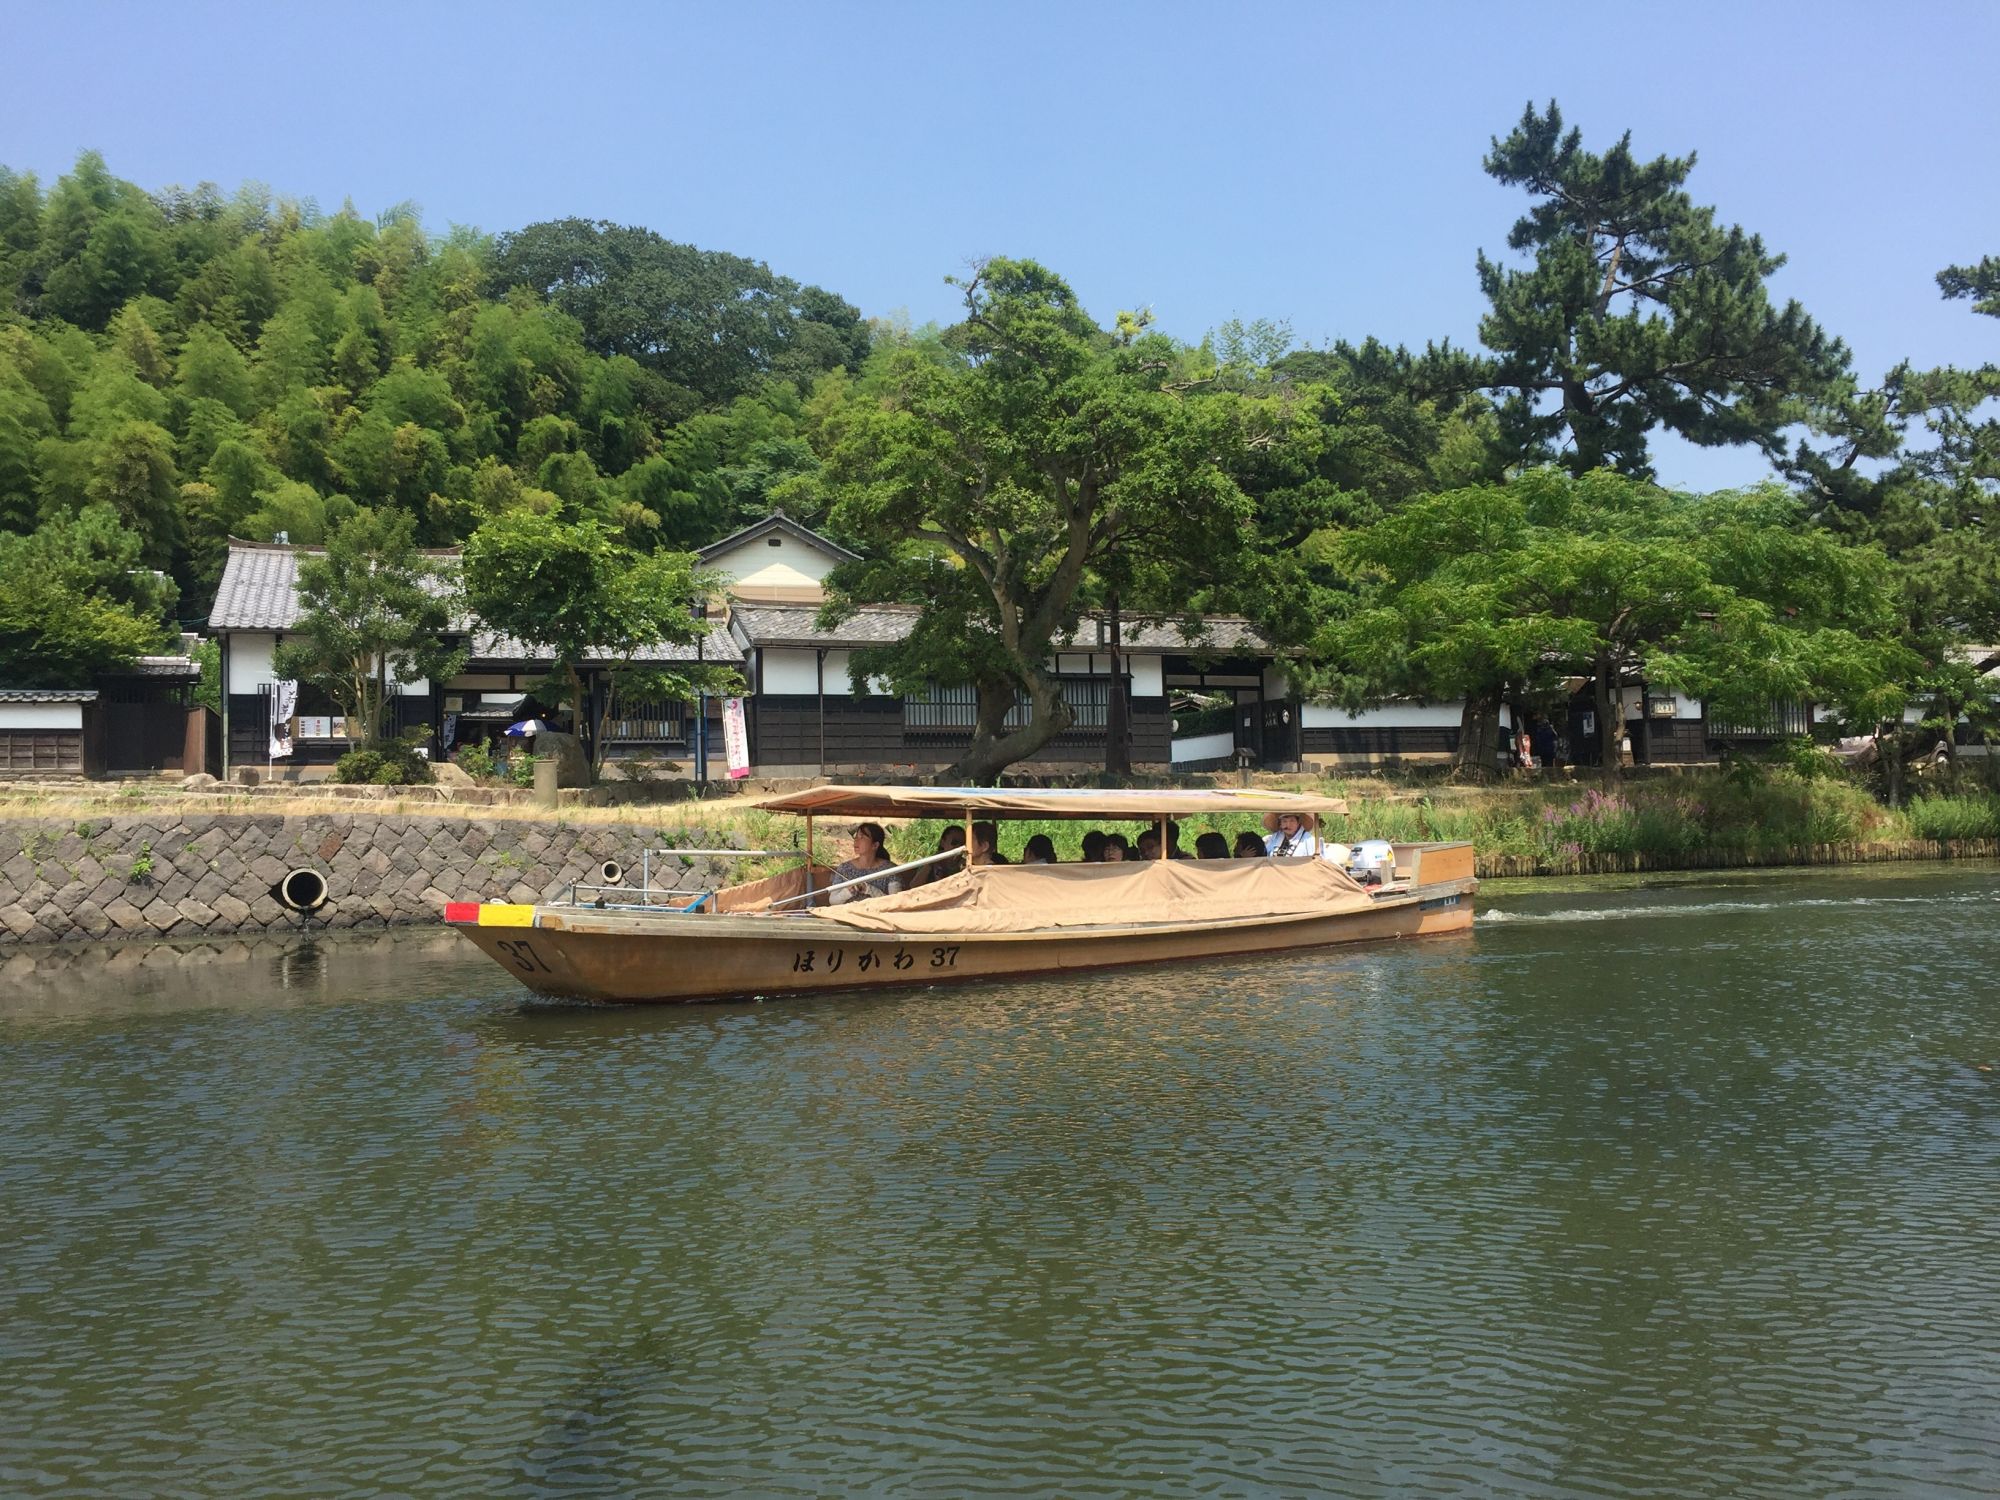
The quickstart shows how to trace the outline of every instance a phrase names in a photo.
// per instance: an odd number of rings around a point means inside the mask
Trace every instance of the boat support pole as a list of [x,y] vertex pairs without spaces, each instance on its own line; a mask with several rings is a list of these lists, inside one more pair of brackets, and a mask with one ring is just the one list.
[[965,843],[963,869],[969,870],[973,864],[975,852],[973,840],[973,830],[974,826],[972,810],[969,805],[965,810],[964,819]]
[[809,811],[804,814],[805,828],[805,872],[804,893],[811,905],[810,897],[814,894],[813,874],[814,870],[813,813]]
[[1167,845],[1167,830],[1168,820],[1164,814],[1159,814],[1156,825],[1159,848],[1158,858],[1164,862],[1169,856],[1169,851]]

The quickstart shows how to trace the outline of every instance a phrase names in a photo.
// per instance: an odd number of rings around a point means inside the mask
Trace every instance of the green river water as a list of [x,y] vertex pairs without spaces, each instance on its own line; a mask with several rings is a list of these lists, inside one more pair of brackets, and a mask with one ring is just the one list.
[[1473,934],[1419,943],[1053,981],[759,1005],[608,1011],[540,1005],[451,933],[89,954],[0,950],[0,1493],[11,1495],[1067,1495],[1975,1496],[2000,1494],[2000,869],[1970,864],[1488,888]]

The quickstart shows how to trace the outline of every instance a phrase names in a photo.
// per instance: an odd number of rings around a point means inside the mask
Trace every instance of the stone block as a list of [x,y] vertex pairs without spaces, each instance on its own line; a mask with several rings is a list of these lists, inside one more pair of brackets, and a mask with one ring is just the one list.
[[0,867],[0,881],[4,881],[5,886],[17,890],[23,890],[37,878],[37,865],[23,854],[17,854]]
[[270,853],[265,852],[259,854],[248,863],[247,874],[258,887],[268,887],[281,879],[291,867]]
[[23,938],[36,924],[32,912],[19,904],[8,904],[0,907],[0,925],[17,938]]
[[157,900],[150,903],[144,910],[144,918],[148,925],[163,936],[169,933],[173,927],[183,920],[175,906],[164,900]]
[[485,830],[473,825],[457,838],[457,845],[460,851],[470,857],[475,858],[489,846],[491,840]]
[[93,937],[102,937],[111,930],[112,924],[101,907],[90,901],[84,901],[69,916],[74,931]]
[[231,928],[240,928],[251,919],[250,905],[235,895],[226,893],[215,897],[210,904],[214,907],[219,921]]
[[88,895],[89,902],[101,908],[122,897],[127,889],[127,881],[121,876],[108,876],[95,884]]
[[417,899],[423,890],[429,886],[431,881],[431,872],[420,868],[412,873],[394,889],[410,899]]
[[216,900],[229,889],[229,885],[216,874],[212,872],[203,875],[195,881],[189,896],[212,907]]
[[149,930],[141,909],[121,895],[102,907],[105,917],[122,933],[135,933]]
[[378,876],[387,874],[391,868],[391,860],[378,848],[370,848],[359,862],[362,868],[372,874]]
[[155,879],[160,899],[168,904],[175,904],[192,893],[195,881],[186,874],[175,873],[162,878],[156,874]]
[[534,904],[539,898],[539,893],[536,888],[523,882],[516,882],[507,889],[506,896],[507,901],[518,904]]
[[419,897],[429,911],[435,914],[441,914],[445,905],[454,898],[449,896],[443,891],[434,887],[426,887]]
[[178,903],[176,908],[182,917],[197,926],[206,929],[217,921],[218,914],[215,908],[193,897],[189,896]]

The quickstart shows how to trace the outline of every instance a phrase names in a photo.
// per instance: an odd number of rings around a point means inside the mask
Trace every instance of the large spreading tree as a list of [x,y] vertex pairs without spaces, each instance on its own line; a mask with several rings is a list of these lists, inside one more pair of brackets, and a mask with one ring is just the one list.
[[1757,722],[1775,701],[1809,699],[1870,723],[1902,707],[1892,685],[1905,661],[1894,631],[1894,594],[1882,554],[1797,525],[1797,503],[1776,487],[1704,497],[1680,496],[1605,469],[1575,478],[1545,467],[1506,483],[1480,485],[1418,499],[1339,541],[1340,556],[1362,583],[1362,603],[1326,624],[1311,655],[1342,664],[1347,699],[1356,704],[1400,696],[1465,703],[1457,762],[1462,771],[1484,775],[1496,764],[1498,710],[1509,696],[1532,696],[1564,677],[1585,676],[1593,685],[1603,769],[1616,775],[1624,682],[1637,678],[1697,697],[1719,716]]
[[1314,403],[1291,392],[1224,389],[1209,379],[1213,367],[1164,337],[1128,326],[1123,336],[1098,328],[1062,277],[1029,260],[992,259],[962,283],[965,318],[937,342],[896,349],[827,424],[833,526],[865,549],[866,559],[835,571],[832,618],[861,603],[904,600],[922,608],[905,642],[856,654],[854,673],[885,677],[898,692],[921,694],[938,685],[971,685],[977,698],[970,742],[944,777],[983,784],[1035,753],[1075,721],[1055,671],[1055,654],[1080,621],[1094,581],[1120,584],[1152,601],[1193,600],[1203,582],[1225,576],[1254,546],[1253,506],[1237,478],[1251,452],[1276,446],[1312,451],[1320,438]]

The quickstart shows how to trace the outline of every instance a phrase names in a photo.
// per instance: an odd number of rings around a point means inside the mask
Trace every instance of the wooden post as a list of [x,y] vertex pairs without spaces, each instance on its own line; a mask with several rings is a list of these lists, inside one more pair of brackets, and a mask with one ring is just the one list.
[[812,904],[814,855],[814,819],[812,811],[806,811],[805,816],[805,867],[804,888],[807,898],[804,904],[809,908]]
[[1167,825],[1168,820],[1162,813],[1157,820],[1157,825],[1159,848],[1158,858],[1162,861],[1168,860],[1169,855]]
[[973,810],[968,806],[965,811],[964,818],[965,839],[963,869],[972,868],[974,854],[973,837]]

